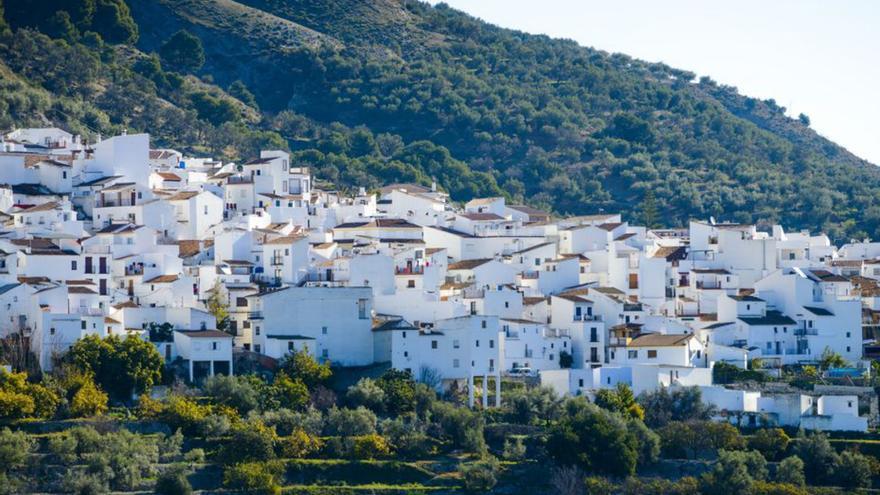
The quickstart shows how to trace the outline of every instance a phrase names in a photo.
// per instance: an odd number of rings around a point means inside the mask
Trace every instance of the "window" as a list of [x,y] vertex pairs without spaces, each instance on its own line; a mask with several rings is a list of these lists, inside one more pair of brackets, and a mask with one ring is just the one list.
[[579,379],[578,382],[578,386],[582,388],[584,385],[584,381],[583,379]]
[[294,349],[294,345],[292,341],[289,341],[288,344],[288,349],[289,351],[293,351]]
[[407,334],[406,330],[405,332],[404,330],[402,333],[402,338],[406,338]]
[[208,206],[206,205],[203,207],[204,215],[207,215],[208,213]]
[[487,329],[487,324],[486,320],[482,320],[481,323],[481,327],[485,329],[486,327]]
[[636,359],[638,356],[638,351],[636,350],[628,350],[628,358],[631,359]]
[[53,327],[51,327],[50,330],[50,335],[55,335],[56,329]]
[[259,336],[260,334],[261,329],[260,326],[256,326],[255,331],[255,335]]
[[366,319],[367,317],[367,299],[358,299],[358,315],[359,319]]
[[327,349],[323,349],[322,352],[322,356],[324,359],[328,359],[329,357],[329,352]]
[[431,343],[431,347],[432,349],[436,349],[438,348],[438,344],[437,340],[432,340]]
[[218,350],[218,342],[214,341],[213,343],[212,341],[212,350]]
[[850,338],[851,334],[850,332],[846,332],[846,337],[849,338]]
[[67,173],[66,171],[62,171],[62,178],[65,179],[67,178]]
[[489,341],[489,348],[494,348],[494,341],[495,340],[491,339]]
[[81,329],[84,330],[86,329],[86,322],[87,321],[83,320],[81,322]]
[[247,307],[248,305],[247,299],[244,297],[239,297],[237,298],[236,299],[236,307]]
[[460,344],[459,340],[455,339],[454,341],[453,339],[453,347],[454,349],[458,349],[460,348]]
[[415,280],[411,279],[407,281],[407,288],[415,288]]
[[475,340],[475,347],[479,347],[480,345],[480,344],[479,340]]
[[328,331],[328,327],[324,326],[322,328],[322,335],[327,335]]
[[76,269],[77,271],[77,262],[76,260],[72,260],[71,263],[71,270],[75,271]]
[[505,301],[505,308],[509,308],[509,302],[507,301]]
[[404,351],[404,357],[409,357],[408,352],[409,351]]
[[747,311],[750,311],[750,304],[747,304],[746,307]]
[[598,337],[597,328],[593,327],[590,330],[590,342],[598,342]]
[[459,359],[453,359],[453,368],[459,368],[460,364]]
[[647,357],[650,359],[656,358],[657,356],[657,351],[655,350],[648,350],[647,353]]
[[261,345],[259,344],[255,344],[254,348],[256,353],[261,353]]

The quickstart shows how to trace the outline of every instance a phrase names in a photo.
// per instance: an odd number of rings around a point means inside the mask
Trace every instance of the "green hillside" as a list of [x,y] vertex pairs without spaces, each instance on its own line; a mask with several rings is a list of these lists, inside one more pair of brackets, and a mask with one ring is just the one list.
[[[110,123],[153,132],[159,143],[211,152],[230,159],[246,158],[265,142],[284,142],[325,179],[344,187],[402,181],[430,182],[432,176],[458,200],[486,194],[501,194],[564,214],[618,211],[642,221],[646,195],[654,198],[657,224],[680,225],[694,217],[749,222],[782,222],[786,227],[824,230],[837,240],[880,235],[880,170],[810,130],[807,118],[791,120],[775,102],[751,99],[706,78],[695,82],[693,73],[582,47],[573,42],[498,28],[445,6],[402,0],[140,0],[124,3],[114,12],[134,19],[136,48],[102,44],[99,64],[135,73],[132,77],[183,80],[181,87],[166,88],[152,80],[155,91],[135,82],[138,90],[151,92],[171,110],[192,115],[179,131],[165,121],[130,115],[130,109],[97,103]],[[39,3],[48,14],[37,20],[7,15],[14,29],[30,25],[52,36],[67,38],[71,51],[95,42],[94,26],[72,14],[69,29],[53,13],[61,4],[120,4],[123,0],[81,0],[77,2],[4,0],[10,13],[15,5]],[[204,50],[204,64],[185,69],[156,57],[151,70],[134,70],[129,60],[157,53],[180,29],[197,36]],[[58,98],[51,76],[29,72],[6,59],[19,57],[5,47],[2,59],[17,76]],[[112,92],[118,81],[100,67],[94,76],[101,91]],[[85,106],[94,101],[78,88],[64,88],[62,97],[72,91]],[[191,96],[200,92],[213,95],[214,100]],[[217,109],[218,99],[235,108]],[[103,129],[105,122],[91,122],[90,127]],[[59,116],[42,111],[44,117],[53,121]],[[10,111],[11,122],[25,122]]]

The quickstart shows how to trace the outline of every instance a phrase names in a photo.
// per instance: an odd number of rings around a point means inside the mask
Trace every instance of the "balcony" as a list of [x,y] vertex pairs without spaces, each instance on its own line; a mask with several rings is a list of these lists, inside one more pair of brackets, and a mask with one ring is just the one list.
[[395,275],[420,275],[424,273],[424,266],[409,266],[407,267],[395,267]]
[[126,267],[124,272],[125,276],[134,276],[143,275],[144,271],[143,267],[141,266],[134,266],[132,267]]
[[136,205],[136,201],[132,201],[131,199],[107,199],[97,201],[95,206],[99,208],[108,207],[134,206]]
[[261,320],[265,317],[263,317],[263,312],[261,311],[250,311],[248,314],[248,318],[251,320]]
[[813,336],[818,335],[818,329],[814,328],[799,328],[794,330],[794,335],[797,336]]
[[273,266],[282,266],[284,263],[284,257],[280,256],[272,256],[270,260],[270,264]]
[[509,339],[519,339],[519,332],[511,330],[507,330],[505,333],[506,338]]

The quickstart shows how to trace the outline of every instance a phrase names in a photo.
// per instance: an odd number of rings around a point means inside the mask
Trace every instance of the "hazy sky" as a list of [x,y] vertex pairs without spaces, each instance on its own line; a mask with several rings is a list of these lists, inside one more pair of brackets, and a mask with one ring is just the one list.
[[814,129],[861,157],[880,165],[880,0],[739,0],[724,3],[699,0],[446,0],[447,4],[498,25],[534,33],[576,40],[579,44],[613,52],[624,53],[643,60],[662,62],[674,67],[710,76],[717,82],[737,87],[741,93],[762,99],[773,98],[793,116],[803,112],[809,116]]

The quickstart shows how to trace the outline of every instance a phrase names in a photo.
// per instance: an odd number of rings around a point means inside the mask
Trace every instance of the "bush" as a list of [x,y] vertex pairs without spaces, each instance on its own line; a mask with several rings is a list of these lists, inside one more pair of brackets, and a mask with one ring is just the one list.
[[728,423],[701,421],[680,422],[674,421],[656,431],[659,436],[664,457],[691,459],[711,455],[720,450],[740,450],[745,448],[745,440],[737,429]]
[[553,389],[546,387],[525,387],[507,392],[502,405],[502,410],[507,421],[519,424],[536,424],[545,422],[555,419],[559,414],[561,402]]
[[73,417],[89,417],[103,414],[107,412],[108,395],[101,390],[90,380],[82,385],[74,395],[70,405],[70,412]]
[[248,421],[233,428],[230,438],[223,443],[220,454],[220,459],[225,463],[230,464],[246,462],[266,461],[275,458],[275,444],[277,440],[277,436],[272,428],[268,427],[259,421]]
[[304,383],[309,389],[321,384],[325,384],[332,376],[332,372],[329,363],[318,363],[311,354],[304,350],[294,351],[289,354],[281,364],[281,371],[289,377],[293,379],[298,379]]
[[464,489],[468,492],[476,493],[477,492],[485,492],[490,490],[497,484],[498,463],[492,457],[488,460],[470,463],[461,465],[459,469],[462,479]]
[[385,392],[376,382],[369,378],[363,378],[349,388],[346,394],[346,400],[354,407],[362,406],[370,409],[378,413],[384,411]]
[[595,400],[595,404],[603,408],[613,412],[617,412],[624,416],[625,418],[643,420],[645,414],[643,408],[637,403],[630,386],[620,381],[615,389],[601,389],[596,393]]
[[391,455],[391,449],[384,437],[377,434],[364,435],[352,437],[353,444],[351,452],[353,457],[357,459],[371,459],[385,457]]
[[699,495],[699,483],[694,477],[684,477],[674,481],[669,479],[657,478],[646,478],[629,477],[624,483],[622,489],[622,495]]
[[206,380],[202,388],[205,394],[210,397],[214,403],[233,408],[243,415],[258,407],[261,388],[265,388],[260,379],[252,375],[240,376],[214,375]]
[[804,463],[798,456],[789,456],[781,461],[778,465],[775,476],[775,481],[778,483],[797,486],[805,486]]
[[559,463],[565,465],[576,465],[591,473],[622,476],[633,474],[637,465],[639,447],[637,438],[627,427],[626,423],[620,416],[598,407],[581,397],[567,400],[564,407],[565,411],[559,421],[549,430],[547,444],[548,453]]
[[761,481],[756,481],[752,486],[752,495],[808,495],[811,493],[803,487],[791,484],[779,483],[772,483]]
[[791,439],[782,429],[778,428],[759,429],[755,434],[750,437],[747,442],[750,449],[759,451],[768,461],[774,461],[780,458],[788,448]]
[[233,465],[228,467],[224,470],[223,483],[225,487],[231,489],[254,495],[276,495],[281,493],[280,479],[283,472],[283,465],[275,460],[274,462],[252,462]]
[[671,421],[682,421],[707,420],[711,418],[712,407],[703,403],[700,390],[695,387],[680,388],[670,392],[666,387],[662,387],[654,392],[647,392],[640,395],[638,401],[645,411],[645,423],[652,428],[662,427]]
[[800,431],[798,435],[792,442],[791,452],[803,461],[806,478],[809,484],[830,484],[833,480],[834,471],[838,455],[830,443],[826,434],[819,432],[814,432],[808,435]]
[[481,415],[477,412],[464,407],[459,407],[446,402],[438,401],[432,406],[433,418],[442,430],[442,436],[451,441],[453,447],[475,453],[483,453],[487,450],[483,433],[484,427],[484,421]]
[[709,495],[750,495],[755,480],[764,480],[767,474],[766,461],[761,454],[756,451],[745,452],[741,451],[721,451],[718,459],[710,472],[705,474],[702,479],[702,493]]
[[636,419],[632,419],[627,422],[628,430],[635,436],[638,444],[638,458],[637,467],[643,467],[648,466],[657,462],[660,458],[661,446],[660,436],[656,433],[648,428],[641,420]]
[[611,495],[617,492],[614,484],[606,478],[597,476],[590,476],[585,479],[584,483],[587,495]]
[[302,430],[313,436],[319,436],[322,432],[324,428],[324,418],[320,411],[313,408],[309,408],[304,411],[295,411],[283,408],[276,410],[263,412],[258,418],[267,425],[275,428],[276,432],[280,435],[287,436],[298,430]]
[[173,429],[181,429],[185,432],[191,434],[196,432],[199,425],[205,419],[209,412],[209,408],[201,405],[189,398],[181,395],[172,395],[167,398],[160,412],[158,419],[165,423]]
[[156,482],[154,492],[158,495],[190,495],[192,492],[192,487],[187,478],[186,473],[183,469],[179,467],[168,469],[161,473]]
[[324,442],[318,437],[310,435],[301,429],[295,431],[289,436],[281,439],[282,455],[287,458],[305,458],[321,450]]
[[872,468],[869,459],[865,456],[857,452],[847,451],[843,451],[838,457],[834,466],[834,478],[836,481],[836,485],[848,488],[855,488],[870,487],[872,478]]
[[513,437],[505,440],[503,448],[503,453],[502,455],[505,460],[510,460],[512,461],[521,460],[525,458],[527,450],[522,437]]
[[409,372],[393,369],[389,369],[376,381],[376,385],[383,391],[385,408],[388,413],[393,416],[408,412],[414,411],[416,406],[416,384]]
[[0,432],[0,473],[6,473],[13,469],[23,466],[27,460],[30,452],[34,446],[34,442],[28,435],[23,432],[13,432],[8,428],[3,428]]
[[58,457],[60,463],[68,465],[74,463],[77,459],[77,439],[72,435],[66,432],[60,434],[54,435],[49,438],[48,445],[48,449],[50,453]]
[[183,459],[185,462],[193,464],[200,464],[205,462],[206,456],[205,451],[200,448],[195,448],[184,453]]
[[325,431],[328,435],[339,436],[354,436],[371,434],[376,432],[377,419],[375,414],[367,408],[361,406],[355,409],[343,408],[331,408],[327,416]]

